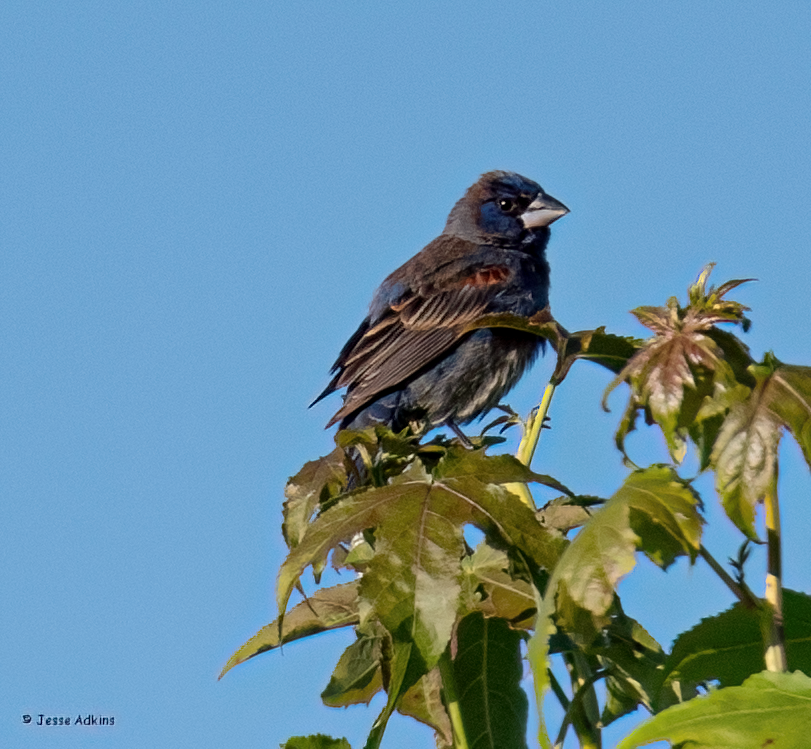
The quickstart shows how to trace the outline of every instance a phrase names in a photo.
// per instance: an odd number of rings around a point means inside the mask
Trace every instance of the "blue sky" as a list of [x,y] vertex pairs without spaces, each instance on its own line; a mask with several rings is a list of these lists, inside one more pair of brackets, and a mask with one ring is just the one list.
[[[555,225],[550,248],[553,313],[568,328],[643,334],[627,310],[680,295],[707,261],[718,261],[714,278],[758,277],[734,296],[754,309],[747,341],[757,356],[770,348],[787,363],[811,364],[808,312],[811,169],[811,6],[804,3],[648,3],[372,3],[50,2],[7,0],[0,7],[0,553],[2,568],[0,742],[13,747],[267,747],[304,732],[346,736],[358,748],[381,705],[344,710],[322,708],[318,696],[351,633],[333,633],[262,656],[215,681],[230,653],[273,617],[273,579],[284,554],[279,528],[283,484],[302,463],[331,449],[331,434],[323,429],[339,400],[305,408],[327,383],[327,371],[382,278],[438,234],[452,205],[481,172],[496,168],[516,170],[538,181],[573,212]],[[587,364],[576,366],[552,404],[553,429],[544,435],[534,466],[583,493],[610,495],[626,475],[611,441],[623,398],[615,392],[610,415],[598,407],[609,374]],[[702,568],[680,563],[666,575],[643,562],[621,589],[626,607],[666,646],[678,632],[731,604],[731,596]],[[797,447],[787,442],[780,455],[787,586],[807,591],[808,475]],[[739,541],[702,478],[711,521],[705,542],[720,560],[735,553]],[[24,715],[113,715],[115,727],[36,727],[21,724]],[[552,368],[548,358],[537,365],[508,399],[522,413],[532,408]],[[386,749],[432,745],[430,731],[399,718],[387,733]],[[661,438],[644,429],[628,442],[639,462],[664,459]],[[753,588],[762,589],[762,553],[752,562]],[[627,721],[606,736],[608,746],[631,727]]]

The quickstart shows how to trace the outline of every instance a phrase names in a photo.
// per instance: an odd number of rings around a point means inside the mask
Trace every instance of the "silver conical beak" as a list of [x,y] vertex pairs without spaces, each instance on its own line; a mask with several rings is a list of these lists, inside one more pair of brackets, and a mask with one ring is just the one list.
[[569,209],[559,201],[552,197],[542,193],[530,204],[520,218],[527,229],[547,226],[568,213]]

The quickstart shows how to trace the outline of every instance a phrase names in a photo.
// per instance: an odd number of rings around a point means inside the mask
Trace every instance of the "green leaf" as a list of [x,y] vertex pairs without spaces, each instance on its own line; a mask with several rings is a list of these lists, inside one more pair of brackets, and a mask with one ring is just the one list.
[[352,749],[349,743],[345,738],[337,739],[321,734],[306,736],[292,737],[283,745],[279,745],[284,749]]
[[750,677],[741,686],[718,689],[709,694],[669,708],[641,725],[622,741],[617,749],[630,749],[656,741],[669,740],[674,747],[689,747],[693,749],[796,749],[807,746],[811,732],[811,679],[800,672],[791,674],[763,672]]
[[664,664],[667,657],[659,643],[637,622],[620,611],[611,617],[610,625],[602,632],[598,644],[587,651],[598,656],[600,666],[610,673],[606,679],[607,697],[601,720],[604,726],[642,705],[651,712],[679,701],[673,685],[668,685],[663,690]]
[[748,398],[733,405],[720,430],[711,457],[716,476],[716,486],[726,513],[739,529],[751,539],[757,538],[754,525],[755,507],[777,483],[777,454],[781,431],[781,419],[775,407],[781,396],[780,381],[774,377],[776,369],[773,362],[768,361],[763,364],[750,367],[758,383]]
[[450,748],[453,744],[453,736],[451,724],[442,697],[442,684],[439,669],[435,668],[425,675],[413,686],[403,694],[397,707],[399,713],[410,716],[434,729],[436,742],[438,749]]
[[639,548],[661,567],[667,567],[678,554],[688,554],[694,560],[700,545],[702,519],[698,512],[699,498],[668,466],[655,466],[630,473],[623,485],[589,521],[566,549],[553,574],[555,583],[563,582],[574,602],[600,619],[612,605],[617,582],[635,566],[634,554]]
[[[702,519],[698,511],[700,499],[669,466],[654,466],[630,474],[623,485],[589,521],[566,549],[552,574],[539,610],[535,634],[530,640],[529,659],[534,674],[538,711],[543,716],[543,697],[548,686],[547,665],[549,636],[555,632],[554,615],[558,623],[578,645],[590,645],[599,631],[610,623],[609,610],[614,601],[616,584],[635,566],[635,551],[640,549],[662,566],[667,566],[676,554],[685,554],[694,559],[700,546]],[[541,718],[539,740],[544,748],[551,745]]]
[[602,499],[591,496],[572,496],[557,498],[549,502],[536,512],[536,516],[541,524],[545,527],[565,534],[572,530],[585,524],[593,515],[599,505],[603,503]]
[[295,583],[308,565],[322,563],[332,547],[362,531],[374,528],[376,554],[368,562],[361,584],[361,621],[378,618],[396,639],[415,642],[428,669],[433,667],[449,641],[460,597],[461,562],[464,552],[462,529],[465,524],[477,525],[493,542],[524,555],[534,567],[552,569],[565,542],[542,528],[528,507],[500,484],[531,478],[532,473],[515,461],[488,457],[481,452],[449,448],[431,477],[418,461],[385,486],[347,495],[317,516],[281,567],[277,589],[278,610],[283,611]]
[[352,704],[368,704],[374,695],[382,689],[381,653],[380,636],[361,635],[358,640],[350,645],[341,656],[327,686],[321,695],[322,702],[329,707],[345,707]]
[[466,331],[482,328],[506,328],[534,334],[555,344],[564,333],[563,329],[553,320],[547,308],[541,312],[529,318],[509,313],[495,313],[484,315],[474,320],[467,326]]
[[359,620],[357,608],[358,590],[358,582],[354,581],[318,591],[307,600],[295,606],[284,618],[281,635],[278,621],[274,621],[260,630],[233,654],[219,676],[220,679],[233,667],[259,654],[278,647],[283,644],[315,634],[333,629],[357,624]]
[[399,491],[395,517],[389,516],[375,530],[375,555],[369,563],[360,584],[360,609],[362,622],[378,619],[396,640],[416,643],[429,669],[434,667],[449,641],[455,620],[461,589],[461,573],[460,560],[464,553],[464,544],[461,526],[445,514],[448,498],[435,491],[430,484],[419,481],[407,486],[401,484],[391,489]]
[[478,612],[464,618],[459,624],[457,635],[457,652],[453,665],[466,737],[470,749],[526,749],[527,698],[520,686],[522,675],[521,636],[500,619],[486,618]]
[[654,563],[666,570],[679,555],[687,555],[693,563],[698,553],[704,520],[699,512],[701,501],[697,494],[668,467],[653,466],[629,477],[619,496],[627,502],[630,526],[638,538],[637,548],[645,553]]
[[[679,679],[693,683],[716,681],[723,687],[740,685],[748,677],[761,671],[764,665],[764,646],[759,612],[748,609],[738,603],[726,611],[715,616],[703,619],[696,627],[679,635],[665,664],[665,679],[667,683]],[[811,596],[784,588],[783,598],[784,635],[789,668],[811,674]]]
[[413,642],[393,642],[391,661],[387,664],[389,675],[388,682],[386,688],[388,695],[387,703],[374,723],[367,738],[364,749],[378,749],[382,740],[388,721],[401,697],[429,671]]
[[[687,414],[683,412],[680,418],[696,447],[700,464],[700,470],[703,471],[710,467],[712,460],[712,454],[719,434],[729,410],[736,404],[743,402],[748,398],[751,392],[751,387],[739,384],[732,387],[719,388],[713,397],[705,397],[695,414]],[[755,385],[754,378],[750,378]]]
[[344,452],[339,447],[330,453],[316,460],[306,463],[297,474],[289,479],[285,489],[286,500],[283,505],[283,518],[282,531],[288,547],[294,548],[304,535],[308,524],[319,503],[328,497],[337,494],[346,483],[347,477],[344,465]]
[[579,350],[575,353],[576,358],[594,362],[616,373],[622,370],[629,360],[643,344],[642,340],[631,337],[623,337],[606,333],[604,326],[591,331],[581,331],[571,334],[570,338],[579,344]]
[[514,628],[529,629],[533,624],[535,617],[535,597],[532,584],[509,572],[510,562],[506,553],[482,542],[471,556],[466,557],[462,562],[463,578],[463,606],[466,611],[478,610],[490,617],[497,617],[508,621]]
[[533,334],[553,343],[558,352],[559,360],[553,379],[556,384],[563,380],[574,361],[578,359],[590,360],[614,372],[619,372],[642,345],[642,341],[631,337],[624,337],[606,333],[605,328],[567,333],[545,310],[530,318],[526,318],[506,313],[490,314],[477,319],[468,326],[467,331],[485,327],[492,328],[504,327]]
[[[548,593],[555,594],[552,580],[559,585],[563,583],[574,604],[588,611],[596,618],[605,615],[612,603],[616,586],[620,579],[632,570],[635,564],[635,554],[638,538],[630,526],[628,504],[624,496],[610,499],[584,527],[564,553],[549,585]],[[605,622],[599,621],[598,628]]]
[[777,478],[777,454],[782,428],[788,428],[800,446],[807,463],[811,468],[811,368],[780,363],[772,354],[767,354],[762,363],[750,366],[749,371],[756,384],[749,397],[734,404],[720,430],[710,459],[716,471],[716,486],[727,514],[748,537],[755,538],[754,519],[756,505],[773,489]]
[[513,456],[506,454],[490,456],[483,455],[481,451],[457,450],[447,452],[437,475],[445,479],[473,476],[480,482],[495,484],[502,484],[519,482],[524,483],[537,482],[573,498],[574,493],[551,476],[535,473]]
[[811,468],[811,367],[783,364],[775,371],[772,381],[773,396],[771,402],[771,408],[789,430],[800,446],[807,463]]

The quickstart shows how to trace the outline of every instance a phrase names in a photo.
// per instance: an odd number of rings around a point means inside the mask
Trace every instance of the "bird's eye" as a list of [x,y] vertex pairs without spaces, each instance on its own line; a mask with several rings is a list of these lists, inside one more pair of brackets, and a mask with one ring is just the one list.
[[504,198],[499,200],[499,206],[502,211],[506,213],[510,212],[514,209],[515,205],[514,201],[508,198]]

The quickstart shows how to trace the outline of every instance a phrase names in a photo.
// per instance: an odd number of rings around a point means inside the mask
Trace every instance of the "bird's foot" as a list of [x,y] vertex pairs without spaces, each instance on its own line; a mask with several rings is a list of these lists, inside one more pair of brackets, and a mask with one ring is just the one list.
[[461,443],[466,449],[473,450],[474,446],[467,437],[453,420],[449,419],[445,423],[454,433],[457,436]]

